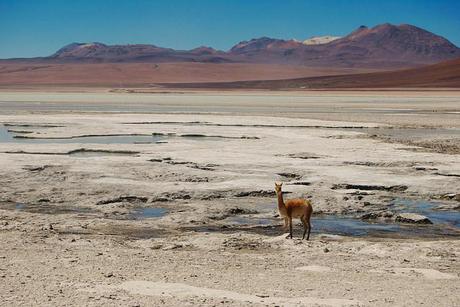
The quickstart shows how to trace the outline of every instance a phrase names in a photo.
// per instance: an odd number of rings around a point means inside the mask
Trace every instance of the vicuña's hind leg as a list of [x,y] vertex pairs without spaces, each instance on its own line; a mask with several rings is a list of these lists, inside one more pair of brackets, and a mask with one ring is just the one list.
[[308,225],[305,217],[304,216],[300,218],[301,221],[303,225],[304,229],[303,236],[302,235],[302,240],[306,238],[305,237],[307,230]]
[[310,236],[311,226],[310,220],[309,219],[307,223],[308,225],[308,230],[307,241],[308,241]]
[[289,236],[292,240],[293,236],[293,233],[292,226],[293,228],[292,223],[292,217],[289,217]]

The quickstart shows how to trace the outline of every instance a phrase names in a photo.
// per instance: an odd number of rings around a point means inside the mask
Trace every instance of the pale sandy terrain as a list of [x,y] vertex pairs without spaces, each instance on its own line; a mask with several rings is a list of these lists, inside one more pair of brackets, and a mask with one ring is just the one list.
[[[396,306],[458,306],[460,302],[460,230],[457,219],[460,207],[460,161],[458,147],[460,136],[460,95],[454,92],[370,93],[234,93],[139,94],[117,93],[48,93],[0,92],[0,145],[0,300],[7,305],[138,306]],[[295,240],[285,239],[273,192],[273,181],[283,181],[287,197],[309,197],[314,205],[313,230],[310,242],[299,240],[300,226],[295,225]],[[401,224],[395,220],[402,211],[428,214],[434,225]],[[371,223],[359,219],[367,214],[382,215]],[[414,206],[420,201],[434,205],[434,209]],[[100,141],[97,136],[112,140],[111,145]],[[139,138],[136,144],[128,143],[133,136]]]

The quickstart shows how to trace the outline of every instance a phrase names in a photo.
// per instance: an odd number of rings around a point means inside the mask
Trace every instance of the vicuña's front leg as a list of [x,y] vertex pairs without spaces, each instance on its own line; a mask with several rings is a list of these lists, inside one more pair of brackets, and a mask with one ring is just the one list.
[[284,217],[284,231],[288,231],[289,227],[289,221],[288,217]]

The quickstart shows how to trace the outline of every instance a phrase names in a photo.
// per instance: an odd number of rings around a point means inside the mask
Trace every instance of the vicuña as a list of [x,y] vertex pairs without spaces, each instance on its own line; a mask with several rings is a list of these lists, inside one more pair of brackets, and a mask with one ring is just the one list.
[[309,238],[311,229],[311,225],[310,220],[313,210],[312,205],[310,201],[305,199],[292,199],[284,201],[283,198],[282,187],[282,183],[279,184],[275,182],[275,190],[277,195],[278,203],[278,207],[280,215],[284,218],[285,228],[289,227],[289,232],[288,239],[290,236],[291,240],[293,236],[292,227],[292,218],[299,218],[304,226],[304,230],[302,239],[304,239],[308,229],[307,241]]

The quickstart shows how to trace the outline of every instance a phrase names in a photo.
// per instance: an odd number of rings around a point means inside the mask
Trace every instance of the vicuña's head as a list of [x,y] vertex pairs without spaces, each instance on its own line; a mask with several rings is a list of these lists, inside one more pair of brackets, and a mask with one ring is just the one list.
[[282,193],[282,183],[279,183],[279,184],[275,182],[275,191],[277,194]]

